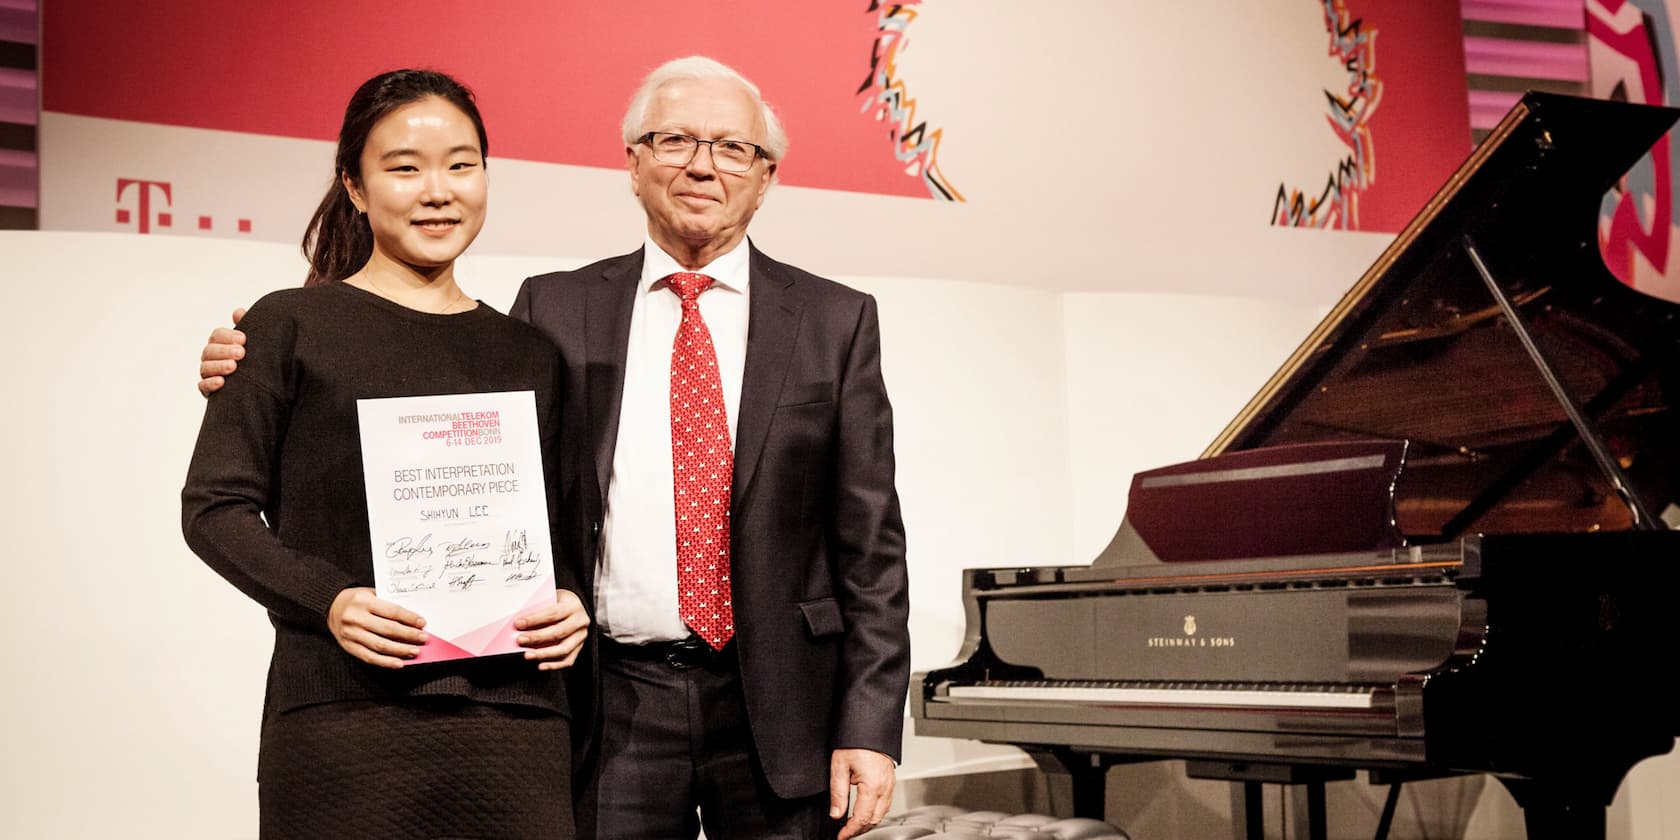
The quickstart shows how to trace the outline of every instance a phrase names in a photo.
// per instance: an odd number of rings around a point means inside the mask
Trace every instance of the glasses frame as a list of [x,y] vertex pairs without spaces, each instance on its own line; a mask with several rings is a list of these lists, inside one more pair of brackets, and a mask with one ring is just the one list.
[[[635,143],[647,146],[657,163],[670,166],[685,167],[690,165],[698,154],[701,145],[707,146],[713,166],[721,171],[737,174],[744,174],[751,171],[760,158],[768,160],[769,156],[763,146],[745,141],[729,138],[721,138],[714,140],[706,140],[678,132],[660,131],[648,131],[639,137]],[[687,159],[679,163],[660,158],[658,152],[650,141],[657,135],[665,135],[684,138],[695,143]],[[719,160],[711,146],[719,142],[734,143],[750,147],[754,150],[754,156],[744,169],[732,169],[720,164]]]

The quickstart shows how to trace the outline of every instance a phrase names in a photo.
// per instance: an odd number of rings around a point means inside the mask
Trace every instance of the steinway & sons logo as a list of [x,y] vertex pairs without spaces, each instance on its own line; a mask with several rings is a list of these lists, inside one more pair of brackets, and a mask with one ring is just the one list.
[[1181,636],[1155,636],[1146,638],[1146,646],[1150,648],[1230,648],[1235,646],[1235,638],[1230,636],[1197,636],[1198,626],[1194,615],[1188,614],[1184,616]]

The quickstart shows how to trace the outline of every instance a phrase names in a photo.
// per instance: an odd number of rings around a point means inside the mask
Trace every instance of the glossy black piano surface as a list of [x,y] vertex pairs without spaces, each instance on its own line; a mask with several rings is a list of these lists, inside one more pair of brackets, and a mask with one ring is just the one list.
[[1603,837],[1603,810],[1634,763],[1669,750],[1680,733],[1680,707],[1666,691],[1679,675],[1680,634],[1671,618],[1680,584],[1680,535],[1657,517],[1680,512],[1680,306],[1633,291],[1608,274],[1599,255],[1595,221],[1602,196],[1680,114],[1672,110],[1529,93],[1204,454],[1206,460],[1137,477],[1129,505],[1138,514],[1090,566],[967,571],[967,637],[956,663],[914,677],[911,704],[917,733],[1015,744],[1071,764],[1175,758],[1431,773],[1496,773],[1527,810],[1530,837]]

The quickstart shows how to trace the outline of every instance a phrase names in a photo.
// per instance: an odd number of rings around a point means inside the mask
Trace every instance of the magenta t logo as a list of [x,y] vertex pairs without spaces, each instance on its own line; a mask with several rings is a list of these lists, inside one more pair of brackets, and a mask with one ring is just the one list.
[[[171,184],[166,182],[124,178],[118,178],[115,198],[119,204],[123,201],[125,193],[130,186],[138,185],[138,233],[144,234],[149,233],[152,222],[151,215],[151,194],[154,187],[161,189],[165,209],[171,204]],[[157,227],[170,227],[172,223],[172,213],[160,211],[157,215],[156,221]],[[130,223],[131,213],[129,209],[120,207],[116,212],[116,223],[125,224]]]

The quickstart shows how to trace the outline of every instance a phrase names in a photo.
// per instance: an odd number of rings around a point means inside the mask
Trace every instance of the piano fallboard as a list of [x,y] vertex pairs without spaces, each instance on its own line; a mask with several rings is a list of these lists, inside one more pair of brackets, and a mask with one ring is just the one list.
[[1438,667],[1481,632],[1483,620],[1474,601],[1467,605],[1454,583],[1464,564],[1452,547],[1408,554],[1404,562],[1372,562],[1382,558],[1335,555],[1282,572],[1254,562],[1174,574],[1183,564],[1128,570],[1101,580],[1069,580],[1068,572],[1047,570],[1021,577],[1032,582],[1060,576],[1061,581],[975,589],[975,597],[985,606],[981,631],[998,663],[1030,669],[1042,680],[1088,680],[1199,681],[1327,684],[1394,682],[1401,674]]

